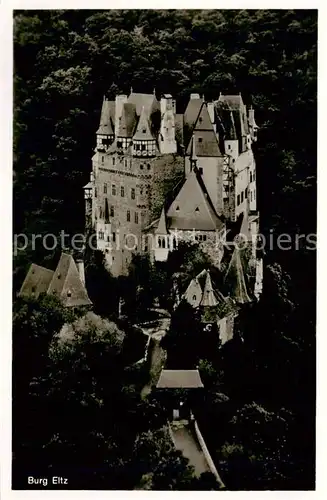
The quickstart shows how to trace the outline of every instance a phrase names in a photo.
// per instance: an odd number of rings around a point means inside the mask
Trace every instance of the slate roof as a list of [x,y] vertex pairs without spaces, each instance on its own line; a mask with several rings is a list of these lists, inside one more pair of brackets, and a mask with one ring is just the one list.
[[192,279],[184,295],[185,299],[194,307],[213,307],[221,303],[226,301],[226,299],[220,291],[214,289],[211,278],[210,271],[204,269],[193,279]]
[[159,234],[164,235],[168,234],[166,222],[166,219],[165,210],[163,206],[161,213],[158,225],[155,231],[155,234]]
[[32,296],[36,298],[42,293],[46,293],[54,273],[54,271],[48,269],[41,266],[35,264],[31,264],[24,281],[21,287],[20,291],[18,295],[22,297],[28,297]]
[[211,280],[210,274],[207,270],[205,285],[204,286],[202,298],[200,304],[200,306],[205,307],[212,307],[218,305],[218,301],[215,296]]
[[132,92],[128,98],[128,102],[134,105],[136,110],[136,114],[140,117],[143,106],[148,117],[155,111],[160,109],[159,103],[154,94],[150,94],[138,93]]
[[64,306],[71,307],[83,306],[92,304],[89,298],[85,287],[80,278],[79,273],[74,260],[70,254],[62,253],[59,262],[55,271],[49,270],[33,263],[29,270],[19,293],[19,296],[33,296],[38,297],[39,293],[55,294],[60,298]]
[[190,99],[184,113],[184,123],[189,129],[193,129],[193,128],[198,117],[202,106],[203,104],[203,99],[199,98],[195,99]]
[[[211,131],[203,130],[194,130],[194,138],[196,145],[196,153],[198,157],[221,157],[222,155],[219,147],[217,138],[213,129],[213,127]],[[191,154],[191,139],[190,141],[187,150],[186,154],[189,155]]]
[[101,112],[100,123],[99,128],[96,133],[106,135],[114,135],[115,109],[115,101],[110,101],[104,98]]
[[127,102],[129,103],[124,103],[122,111],[122,115],[119,124],[119,128],[117,136],[124,138],[133,138],[133,133],[135,129],[137,121],[136,113],[136,109],[134,104]]
[[154,138],[151,132],[151,130],[147,114],[145,110],[144,105],[142,108],[140,117],[133,138],[133,140],[153,140]]
[[198,388],[202,388],[204,387],[198,370],[162,370],[156,387],[159,388],[183,388],[187,389]]
[[214,231],[223,227],[223,223],[216,213],[211,203],[202,180],[198,173],[192,170],[188,175],[183,185],[167,211],[168,225],[170,229]]
[[213,128],[210,117],[207,107],[206,103],[203,102],[201,107],[197,118],[195,123],[194,130],[205,130],[209,131],[213,130]]

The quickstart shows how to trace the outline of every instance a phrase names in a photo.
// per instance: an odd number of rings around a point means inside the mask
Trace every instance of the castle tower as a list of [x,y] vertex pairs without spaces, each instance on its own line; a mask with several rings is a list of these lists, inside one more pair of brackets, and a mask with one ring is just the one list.
[[115,123],[115,101],[110,101],[104,96],[101,113],[100,124],[99,128],[96,133],[97,137],[97,150],[101,152],[107,151],[111,144],[113,143],[115,135],[114,129]]
[[165,210],[163,206],[161,213],[159,223],[157,228],[155,231],[155,261],[166,261],[168,257],[170,242],[169,238],[169,234],[167,230]]
[[144,157],[151,157],[155,156],[156,152],[156,142],[151,130],[150,124],[146,112],[144,105],[141,111],[141,113],[138,124],[135,132],[133,136],[133,156]]
[[175,105],[172,98],[171,94],[165,94],[161,99],[160,103],[161,107],[161,125],[160,129],[159,142],[160,152],[163,154],[169,154],[177,152],[177,145],[175,135]]

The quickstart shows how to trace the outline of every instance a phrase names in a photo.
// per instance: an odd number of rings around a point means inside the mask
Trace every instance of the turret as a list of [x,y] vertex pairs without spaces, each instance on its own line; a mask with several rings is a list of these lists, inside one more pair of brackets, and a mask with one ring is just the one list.
[[249,129],[252,141],[255,142],[257,141],[257,133],[258,127],[255,121],[254,112],[254,110],[252,106],[251,106],[248,113]]
[[137,127],[133,137],[133,155],[136,156],[148,157],[155,156],[156,152],[156,148],[155,139],[151,131],[151,128],[147,114],[143,105]]
[[127,95],[117,95],[115,101],[115,133],[117,138],[119,131],[119,127],[123,112],[123,106],[127,101]]
[[175,135],[175,104],[170,94],[165,94],[161,99],[160,103],[161,109],[161,123],[159,139],[160,149],[161,154],[169,154],[177,152],[177,145]]

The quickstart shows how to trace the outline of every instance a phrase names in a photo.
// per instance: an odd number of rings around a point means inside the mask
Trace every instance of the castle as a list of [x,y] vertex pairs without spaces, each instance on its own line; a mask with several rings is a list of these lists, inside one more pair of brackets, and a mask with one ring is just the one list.
[[170,94],[164,94],[159,101],[155,94],[136,93],[131,89],[130,95],[117,95],[113,102],[104,97],[99,127],[96,133],[96,147],[92,162],[90,181],[84,188],[87,229],[96,233],[96,247],[104,252],[108,269],[116,276],[127,273],[133,253],[149,254],[152,261],[165,261],[172,250],[178,247],[179,241],[196,241],[219,269],[227,242],[240,232],[250,241],[253,263],[258,261],[255,242],[259,229],[259,216],[256,199],[256,168],[252,147],[257,138],[257,127],[252,106],[248,111],[240,95],[220,95],[216,101],[208,102],[198,94],[191,94],[184,113],[176,113],[176,102]]

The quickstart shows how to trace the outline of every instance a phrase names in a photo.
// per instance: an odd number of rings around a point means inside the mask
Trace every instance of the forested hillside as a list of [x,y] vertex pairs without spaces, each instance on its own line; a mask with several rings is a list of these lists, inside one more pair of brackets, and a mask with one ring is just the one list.
[[[179,110],[184,111],[190,92],[200,92],[208,100],[218,98],[220,91],[224,94],[241,92],[245,103],[254,107],[259,131],[255,150],[261,230],[267,236],[288,233],[294,243],[296,234],[308,235],[316,232],[316,166],[317,12],[302,10],[178,10],[144,10],[64,11],[15,11],[14,27],[14,233],[58,233],[61,229],[71,234],[83,231],[84,219],[83,185],[88,181],[103,95],[113,96],[118,92],[128,93],[132,85],[135,92],[170,92],[177,100]],[[264,481],[248,475],[230,487],[244,489],[258,487],[311,488],[313,484],[315,385],[315,286],[316,274],[315,251],[306,247],[303,238],[299,249],[279,250],[273,237],[274,244],[266,248],[263,300],[253,311],[249,310],[240,320],[239,327],[247,343],[245,349],[232,345],[222,355],[231,398],[242,400],[244,407],[235,413],[233,405],[228,410],[233,417],[225,426],[227,443],[217,441],[218,460],[233,455],[235,472],[238,466],[238,449],[233,439],[241,441],[248,432],[248,416],[275,428],[271,411],[276,413],[276,420],[290,421],[290,430],[283,427],[278,436],[289,435],[291,442],[281,460],[271,452],[271,469],[263,471]],[[56,256],[39,245],[36,250],[19,251],[14,260],[14,288],[18,287],[30,262],[45,263]],[[207,372],[207,382],[219,387],[218,375],[210,370],[210,363],[204,362],[203,373]],[[262,463],[260,438],[256,435],[252,449],[260,467]],[[287,464],[279,484],[274,469],[276,460]],[[266,402],[269,411],[263,412],[252,401]],[[211,394],[212,415],[215,416],[215,395]],[[227,477],[236,478],[231,464]]]

